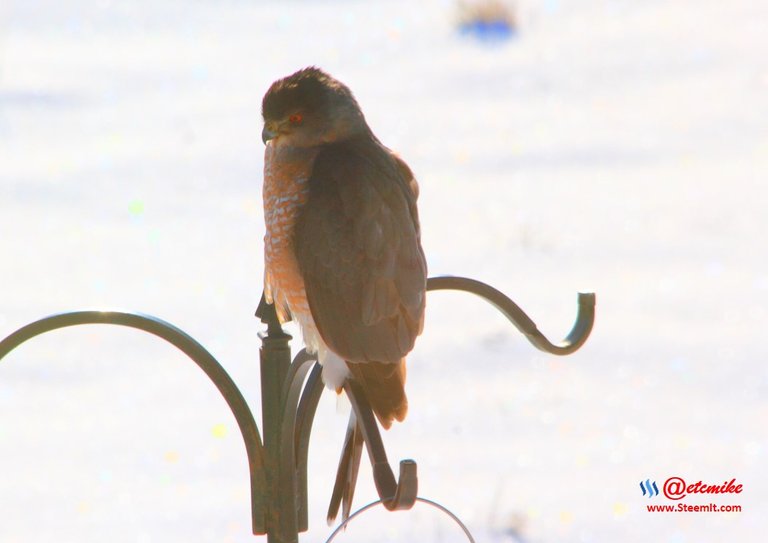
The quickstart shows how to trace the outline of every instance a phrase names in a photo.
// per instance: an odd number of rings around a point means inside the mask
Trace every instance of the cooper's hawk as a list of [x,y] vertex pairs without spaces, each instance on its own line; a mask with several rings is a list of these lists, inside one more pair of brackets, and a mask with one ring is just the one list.
[[426,264],[420,241],[420,231],[416,203],[419,188],[409,167],[374,136],[349,88],[318,68],[309,67],[273,83],[263,99],[262,112],[264,120],[263,139],[266,145],[263,194],[266,227],[265,244],[265,293],[268,302],[274,303],[281,321],[289,315],[300,325],[308,352],[317,353],[325,385],[339,392],[346,379],[358,380],[380,423],[388,429],[394,420],[402,421],[408,409],[404,390],[405,360],[423,326],[426,280]]

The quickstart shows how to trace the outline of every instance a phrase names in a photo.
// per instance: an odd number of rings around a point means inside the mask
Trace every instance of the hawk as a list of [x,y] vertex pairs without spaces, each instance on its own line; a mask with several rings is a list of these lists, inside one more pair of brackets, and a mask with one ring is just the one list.
[[291,318],[299,324],[307,350],[318,355],[324,385],[339,392],[347,379],[358,381],[382,427],[389,428],[394,420],[403,421],[407,411],[405,358],[423,329],[427,268],[421,244],[417,206],[418,186],[408,165],[375,137],[349,88],[318,68],[310,67],[273,82],[263,99],[262,108],[265,151],[263,196],[266,228],[265,243],[265,295],[268,302],[274,304],[281,322]]

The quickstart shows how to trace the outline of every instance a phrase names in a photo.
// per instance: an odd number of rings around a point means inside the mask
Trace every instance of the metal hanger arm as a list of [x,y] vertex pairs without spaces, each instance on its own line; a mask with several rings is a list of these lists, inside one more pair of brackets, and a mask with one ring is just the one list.
[[526,336],[530,343],[540,350],[554,355],[568,355],[579,349],[588,339],[594,323],[596,298],[594,293],[578,293],[578,309],[575,323],[565,339],[555,345],[541,333],[531,318],[513,301],[500,291],[482,282],[468,278],[451,276],[429,277],[427,284],[427,291],[448,290],[455,290],[468,292],[476,295],[490,303],[495,307]]
[[251,487],[252,515],[252,528],[254,534],[265,533],[265,518],[266,504],[264,498],[266,479],[264,464],[264,451],[260,434],[252,414],[244,397],[230,376],[212,355],[197,341],[179,328],[165,321],[148,315],[114,311],[79,311],[53,315],[31,323],[19,329],[0,342],[0,359],[25,342],[41,334],[66,327],[89,324],[109,324],[123,326],[148,332],[167,341],[182,351],[200,367],[214,384],[224,398],[233,414],[240,429],[246,449],[249,467]]

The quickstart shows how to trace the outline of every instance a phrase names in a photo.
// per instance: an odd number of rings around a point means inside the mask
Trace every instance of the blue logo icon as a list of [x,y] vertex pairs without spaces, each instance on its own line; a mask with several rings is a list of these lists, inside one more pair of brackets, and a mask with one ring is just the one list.
[[655,481],[651,482],[648,478],[645,482],[641,481],[640,486],[644,497],[647,493],[649,499],[659,494],[659,489],[658,491],[657,485]]

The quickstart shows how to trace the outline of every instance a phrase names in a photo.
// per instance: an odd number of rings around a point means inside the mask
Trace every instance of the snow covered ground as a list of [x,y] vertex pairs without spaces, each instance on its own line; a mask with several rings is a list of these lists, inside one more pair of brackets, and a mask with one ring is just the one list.
[[[195,336],[223,363],[258,413],[258,323],[252,316],[261,292],[262,258],[260,100],[270,81],[309,64],[318,64],[351,86],[381,141],[402,153],[420,179],[424,244],[432,274],[466,275],[486,281],[512,296],[553,340],[567,332],[575,314],[575,292],[591,288],[598,293],[598,321],[589,343],[574,356],[558,358],[537,353],[494,309],[464,294],[431,294],[426,329],[409,362],[410,418],[385,435],[391,461],[413,456],[419,463],[420,493],[453,509],[482,542],[754,542],[764,540],[768,513],[768,349],[763,338],[768,322],[768,46],[768,4],[753,1],[520,0],[521,33],[506,45],[485,46],[455,33],[452,2],[96,1],[6,0],[0,5],[0,337],[43,315],[82,308],[126,308],[163,317]],[[181,354],[156,339],[131,330],[94,326],[51,333],[20,348],[0,363],[0,542],[248,542],[251,537],[245,452],[232,415],[205,376]],[[310,531],[301,541],[324,541],[330,532],[323,521],[347,416],[330,393],[320,403],[310,454]],[[687,503],[741,503],[743,513],[649,514],[644,506],[671,502],[643,497],[638,482],[675,476],[717,484],[735,477],[745,487],[741,495]],[[372,512],[335,541],[462,541],[461,534],[446,518],[420,504],[409,513]],[[361,506],[375,496],[366,470],[356,500]]]

